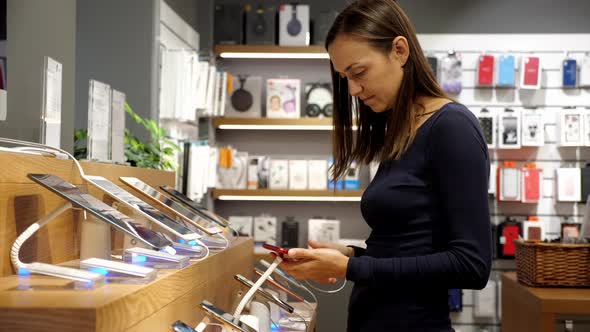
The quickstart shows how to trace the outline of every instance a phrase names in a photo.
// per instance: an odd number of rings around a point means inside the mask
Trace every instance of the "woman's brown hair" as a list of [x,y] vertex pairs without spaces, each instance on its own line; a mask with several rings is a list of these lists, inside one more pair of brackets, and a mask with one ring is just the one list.
[[[358,0],[346,7],[337,17],[328,33],[325,45],[327,50],[339,34],[345,34],[365,40],[369,45],[388,56],[392,50],[392,41],[399,36],[405,37],[408,42],[410,54],[403,68],[404,73],[396,103],[393,109],[382,113],[375,113],[355,97],[349,95],[347,78],[342,78],[330,62],[334,93],[333,136],[334,178],[342,178],[352,161],[359,161],[367,164],[373,160],[399,159],[412,143],[417,131],[416,111],[413,107],[419,96],[447,97],[439,85],[426,59],[416,36],[415,30],[408,17],[394,0]],[[358,120],[358,128],[353,141],[353,127]]]

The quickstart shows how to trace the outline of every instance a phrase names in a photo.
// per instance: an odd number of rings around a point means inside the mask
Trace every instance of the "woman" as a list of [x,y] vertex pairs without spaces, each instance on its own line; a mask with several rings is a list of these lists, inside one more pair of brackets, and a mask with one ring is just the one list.
[[[478,289],[485,287],[490,273],[491,259],[490,220],[487,193],[489,166],[487,147],[477,119],[467,108],[449,99],[442,91],[428,65],[409,19],[394,0],[359,0],[348,6],[336,19],[327,37],[326,48],[330,56],[334,93],[334,175],[341,178],[351,161],[358,160],[368,163],[374,159],[382,161],[375,177],[363,194],[361,205],[362,215],[372,230],[366,242],[368,249],[310,242],[311,249],[291,249],[288,256],[298,261],[281,263],[285,271],[298,278],[326,282],[345,277],[355,283],[349,304],[348,331],[452,331],[449,317],[448,292],[449,288]],[[359,127],[353,140],[352,126],[358,116]]]

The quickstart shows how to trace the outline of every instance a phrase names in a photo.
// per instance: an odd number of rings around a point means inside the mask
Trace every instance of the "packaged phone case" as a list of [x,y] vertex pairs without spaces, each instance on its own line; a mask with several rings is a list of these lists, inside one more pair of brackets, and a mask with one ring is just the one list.
[[496,250],[498,258],[514,258],[516,249],[515,240],[522,236],[522,223],[508,217],[504,221],[498,225],[496,234],[497,234],[496,242],[497,246],[497,250]]
[[483,55],[479,57],[478,66],[478,78],[477,83],[481,86],[489,86],[493,85],[495,59],[493,55]]
[[521,89],[540,89],[541,85],[541,69],[540,58],[535,56],[525,56],[522,58],[521,75]]
[[511,87],[515,86],[515,57],[512,55],[500,55],[498,62],[498,74],[497,85],[505,87]]
[[590,52],[587,52],[585,56],[581,62],[580,71],[580,86],[586,88],[590,87]]
[[563,88],[575,88],[577,84],[577,60],[570,58],[568,58],[563,61],[562,75],[563,77]]
[[482,128],[488,149],[496,149],[496,143],[497,139],[496,138],[497,124],[496,117],[495,113],[491,110],[486,108],[482,108],[477,115],[481,128]]
[[448,55],[441,60],[441,85],[444,91],[448,93],[457,94],[461,93],[462,87],[462,63],[460,57],[453,51],[449,51]]

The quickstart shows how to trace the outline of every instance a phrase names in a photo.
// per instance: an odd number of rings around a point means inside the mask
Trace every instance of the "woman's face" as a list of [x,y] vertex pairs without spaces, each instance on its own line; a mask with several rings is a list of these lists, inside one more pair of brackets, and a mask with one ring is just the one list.
[[391,108],[395,105],[403,77],[403,66],[406,62],[409,55],[409,48],[405,37],[396,37],[392,42],[393,46],[390,54],[385,54],[381,51],[372,47],[364,40],[341,32],[328,47],[329,56],[334,68],[343,78],[347,78],[350,96],[356,96],[376,113],[383,112]]

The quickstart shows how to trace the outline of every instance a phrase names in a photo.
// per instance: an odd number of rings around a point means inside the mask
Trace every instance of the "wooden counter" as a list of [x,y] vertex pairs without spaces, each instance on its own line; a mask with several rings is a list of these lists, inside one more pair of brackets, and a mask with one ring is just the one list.
[[122,284],[106,284],[94,290],[82,290],[62,289],[69,281],[43,276],[31,276],[31,284],[36,290],[23,291],[15,289],[18,284],[18,276],[11,276],[0,279],[0,331],[102,331],[106,332],[125,331],[168,331],[171,323],[179,319],[195,326],[204,316],[197,308],[198,304],[205,299],[226,310],[230,310],[234,308],[240,285],[233,281],[233,276],[238,273],[246,275],[251,269],[253,243],[250,239],[240,238],[233,243],[231,247],[206,259],[179,270],[160,270],[156,280],[146,285]]
[[558,315],[590,315],[590,289],[578,288],[540,288],[528,287],[517,282],[516,272],[509,272],[502,275],[502,331],[505,332],[544,332],[555,331],[556,323],[556,319]]

